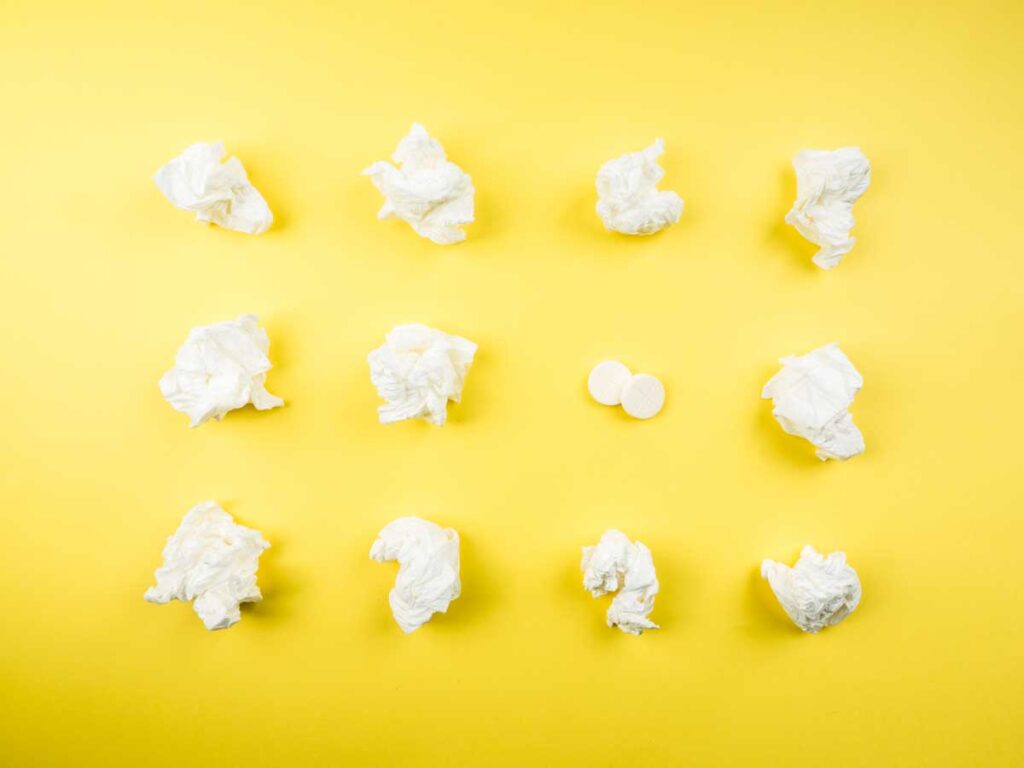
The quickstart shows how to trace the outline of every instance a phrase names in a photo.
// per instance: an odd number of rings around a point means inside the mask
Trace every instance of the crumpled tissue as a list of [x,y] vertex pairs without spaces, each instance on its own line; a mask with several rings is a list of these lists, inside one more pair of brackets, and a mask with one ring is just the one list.
[[448,160],[442,145],[428,134],[422,125],[414,123],[408,135],[400,141],[392,157],[398,168],[385,161],[377,161],[363,171],[386,199],[378,214],[378,219],[397,218],[409,224],[419,235],[439,244],[454,244],[465,240],[466,235],[461,226],[474,221],[474,188],[470,177],[456,165]]
[[285,402],[265,389],[266,372],[272,367],[268,357],[269,340],[265,331],[258,326],[256,315],[242,315],[236,320],[193,328],[184,344],[177,353],[174,367],[160,379],[160,388],[163,396],[175,409],[188,415],[193,428],[212,418],[219,420],[228,412],[251,403],[260,411],[282,406]]
[[822,269],[832,269],[839,264],[843,256],[852,249],[856,239],[849,235],[855,223],[852,206],[866,191],[870,183],[870,163],[858,147],[845,147],[833,151],[819,150],[803,150],[795,156],[793,163],[797,176],[797,199],[785,218],[786,223],[792,225],[808,240],[821,247],[812,259]]
[[653,609],[655,597],[660,590],[650,550],[640,542],[632,543],[625,534],[615,529],[609,529],[604,533],[596,546],[586,546],[582,548],[581,569],[584,573],[583,584],[595,598],[618,591],[607,611],[606,620],[609,627],[617,627],[623,632],[639,636],[646,629],[660,628],[647,617]]
[[761,398],[773,400],[773,415],[786,433],[805,438],[817,447],[816,454],[820,460],[835,459],[846,460],[865,451],[864,438],[847,410],[863,385],[863,378],[836,343],[831,343],[802,356],[789,356],[779,359],[784,367],[764,385]]
[[381,530],[370,551],[370,558],[378,562],[399,561],[399,571],[394,586],[389,594],[389,601],[395,621],[406,634],[411,633],[430,620],[436,612],[446,612],[451,601],[459,597],[461,589],[459,574],[459,537],[454,529],[441,527],[432,522],[415,517],[402,517],[391,522]]
[[384,425],[407,419],[421,418],[441,427],[446,421],[448,400],[459,403],[464,382],[478,346],[467,339],[447,334],[422,324],[399,325],[387,334],[385,344],[371,352],[368,357],[371,381],[387,403],[378,408],[379,421]]
[[222,162],[226,153],[223,142],[198,143],[191,146],[156,172],[154,179],[161,191],[172,204],[181,209],[195,212],[197,221],[214,223],[221,227],[249,234],[260,234],[270,227],[273,217],[266,201],[249,181],[241,161],[234,157]]
[[144,599],[150,603],[165,604],[173,600],[192,601],[194,609],[208,630],[225,629],[240,621],[240,603],[262,601],[262,595],[256,583],[259,556],[271,546],[258,531],[236,524],[231,516],[214,501],[203,501],[186,514],[177,530],[168,540],[163,552],[164,563],[155,573],[157,584],[146,591]]
[[762,577],[767,579],[778,600],[788,615],[803,631],[813,634],[824,628],[839,623],[857,608],[861,597],[861,585],[855,570],[847,564],[844,552],[834,552],[824,557],[809,545],[804,547],[796,564],[792,567],[767,559],[763,561],[761,569]]
[[664,141],[659,138],[650,146],[640,151],[625,154],[602,165],[598,173],[596,183],[598,195],[597,212],[608,230],[630,235],[647,235],[655,233],[679,220],[685,204],[678,194],[672,191],[658,191],[657,186],[665,172],[656,160],[664,152]]

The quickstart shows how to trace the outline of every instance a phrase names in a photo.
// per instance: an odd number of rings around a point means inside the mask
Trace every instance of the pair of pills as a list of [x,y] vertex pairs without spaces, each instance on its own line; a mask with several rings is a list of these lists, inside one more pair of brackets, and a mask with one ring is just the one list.
[[618,361],[608,360],[597,364],[591,371],[588,378],[588,390],[594,400],[601,404],[610,406],[621,405],[628,415],[639,419],[648,419],[658,414],[664,405],[665,395],[664,385],[655,376],[648,374],[633,374],[627,366]]

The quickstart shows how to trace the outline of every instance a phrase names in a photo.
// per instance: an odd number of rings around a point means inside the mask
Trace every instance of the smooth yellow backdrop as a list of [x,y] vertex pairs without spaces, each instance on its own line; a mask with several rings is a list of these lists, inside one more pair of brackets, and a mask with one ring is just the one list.
[[[1024,380],[1021,234],[1023,15],[1019,2],[895,3],[411,3],[7,2],[0,16],[0,268],[4,414],[0,514],[0,764],[7,766],[571,766],[654,765],[1004,766],[1021,763],[1024,614],[1020,396]],[[143,603],[165,539],[192,505],[210,497],[272,541],[258,574],[266,598],[229,631],[208,634],[188,605]],[[257,312],[272,338],[269,389],[288,404],[268,414],[246,410],[194,430],[162,400],[156,384],[191,327]],[[365,356],[395,323],[421,321],[478,341],[481,351],[448,425],[378,425]],[[381,198],[359,171],[390,153],[415,119],[424,123],[476,182],[478,219],[464,244],[446,249],[419,238],[404,224],[374,220]],[[850,463],[818,463],[809,444],[782,434],[758,393],[781,357],[836,340],[867,380],[852,409],[869,449]],[[386,600],[396,569],[367,560],[376,531],[396,515],[419,515],[460,530],[465,592],[447,614],[407,637],[393,623]],[[790,160],[800,148],[860,144],[873,163],[873,184],[856,208],[858,245],[833,273],[812,266],[814,248],[781,221],[796,192]],[[191,142],[220,139],[241,159],[277,217],[268,234],[253,238],[197,224],[161,198],[151,174]],[[757,573],[762,557],[793,561],[804,544],[846,551],[863,580],[863,605],[839,628],[806,637],[786,619]],[[613,525],[652,547],[662,587],[653,615],[663,628],[635,639],[604,626],[606,604],[582,590],[578,550]],[[597,166],[663,136],[666,184],[687,200],[682,222],[655,237],[632,239],[605,233],[593,210]],[[658,375],[668,387],[666,410],[648,423],[596,405],[584,394],[587,370],[606,356]]]

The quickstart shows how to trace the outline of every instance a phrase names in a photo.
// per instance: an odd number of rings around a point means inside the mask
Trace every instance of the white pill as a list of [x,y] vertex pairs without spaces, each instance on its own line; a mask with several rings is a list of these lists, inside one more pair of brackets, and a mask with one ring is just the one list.
[[621,395],[622,408],[632,417],[640,419],[648,419],[658,414],[664,405],[665,395],[664,387],[659,379],[649,374],[639,374],[632,377],[623,388]]
[[608,360],[596,365],[591,371],[588,378],[588,389],[592,397],[600,404],[611,406],[620,404],[622,392],[625,386],[631,379],[632,373],[625,365],[618,361]]

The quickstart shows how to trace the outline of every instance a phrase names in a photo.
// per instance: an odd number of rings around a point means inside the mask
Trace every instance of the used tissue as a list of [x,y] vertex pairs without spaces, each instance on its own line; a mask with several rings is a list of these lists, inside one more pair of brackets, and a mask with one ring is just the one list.
[[658,629],[658,625],[649,619],[659,587],[650,550],[640,542],[631,542],[627,536],[618,530],[610,529],[604,533],[596,546],[586,546],[582,548],[581,569],[584,573],[583,584],[595,598],[618,591],[607,611],[606,620],[609,627],[618,627],[621,631],[638,636],[646,629]]
[[186,514],[177,530],[168,540],[163,552],[164,563],[155,573],[157,584],[146,591],[144,599],[150,603],[165,604],[173,600],[192,601],[194,609],[208,630],[225,629],[240,621],[240,603],[262,601],[262,596],[256,581],[259,557],[270,545],[258,531],[234,523],[233,518],[214,501],[203,501]]
[[863,378],[836,343],[831,343],[802,356],[789,356],[779,359],[784,367],[767,382],[762,391],[762,398],[773,400],[773,415],[786,433],[805,438],[817,447],[816,454],[820,460],[835,459],[846,460],[865,451],[864,438],[847,410],[863,384]]
[[161,191],[172,204],[181,209],[195,212],[197,221],[214,223],[224,228],[250,234],[260,234],[270,227],[273,217],[266,201],[249,181],[241,161],[234,157],[222,162],[226,152],[222,142],[194,144],[157,171],[154,180]]
[[459,597],[461,589],[459,574],[459,538],[456,531],[416,517],[402,517],[391,522],[381,530],[370,551],[370,558],[378,562],[399,561],[399,571],[395,584],[389,594],[389,601],[395,620],[406,634],[411,633],[430,620],[434,613],[447,611],[450,602]]
[[664,152],[664,141],[659,138],[650,146],[640,151],[625,154],[602,165],[598,173],[596,182],[598,197],[597,212],[607,229],[629,235],[647,235],[655,233],[679,220],[685,204],[678,194],[672,191],[658,191],[657,185],[664,175],[664,170],[656,160]]
[[160,379],[160,388],[163,396],[175,409],[188,415],[191,420],[190,426],[195,427],[212,418],[219,420],[228,412],[251,403],[260,411],[282,406],[284,401],[268,392],[265,387],[266,372],[272,367],[268,357],[269,340],[265,331],[258,326],[256,315],[242,315],[236,320],[193,328],[184,344],[177,353],[174,367]]
[[407,419],[421,418],[441,427],[446,421],[448,400],[459,403],[465,378],[478,346],[467,339],[447,334],[422,324],[399,325],[386,335],[386,343],[368,355],[371,379],[378,392],[387,402],[378,408],[379,420],[383,425]]
[[453,244],[465,240],[466,235],[461,226],[474,221],[474,188],[470,177],[456,165],[448,160],[442,145],[428,134],[422,125],[415,123],[407,136],[400,141],[392,157],[398,168],[384,161],[375,162],[363,172],[385,197],[385,202],[378,214],[378,219],[398,218],[409,224],[419,235],[439,244]]
[[767,579],[778,600],[788,615],[803,631],[813,634],[824,628],[839,623],[857,608],[861,597],[861,586],[856,571],[846,563],[845,552],[834,552],[824,557],[809,545],[804,547],[795,566],[791,567],[767,559],[763,561],[761,569],[762,577]]
[[812,260],[822,269],[832,269],[839,264],[843,256],[852,249],[856,239],[849,235],[855,223],[852,211],[853,204],[864,194],[870,183],[870,163],[858,147],[845,147],[833,151],[815,150],[803,150],[794,157],[793,164],[797,177],[797,199],[784,220],[795,228],[807,239],[821,247]]

